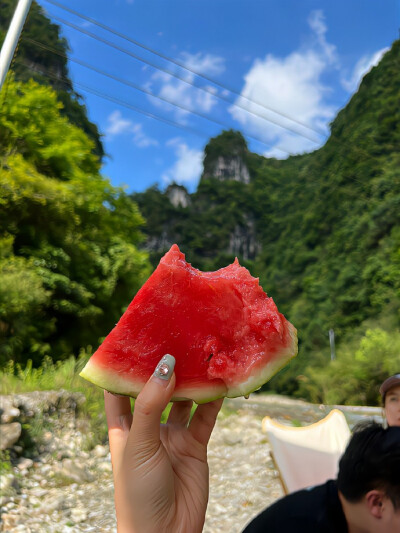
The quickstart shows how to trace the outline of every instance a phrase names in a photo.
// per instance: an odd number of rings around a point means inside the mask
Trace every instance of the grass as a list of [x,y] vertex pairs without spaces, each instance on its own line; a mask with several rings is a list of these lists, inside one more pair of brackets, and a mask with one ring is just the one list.
[[[78,375],[90,357],[90,353],[82,351],[78,357],[72,356],[62,361],[53,362],[51,358],[46,355],[40,367],[34,368],[30,359],[24,367],[10,360],[6,367],[0,370],[0,394],[15,394],[35,391],[56,390],[63,389],[67,391],[82,393],[87,400],[79,408],[79,416],[85,419],[88,423],[86,434],[87,438],[84,448],[88,451],[100,443],[105,443],[107,439],[107,428],[104,407],[103,390]],[[36,434],[39,430],[40,420],[29,424],[35,435],[31,434],[32,439],[38,438]],[[168,416],[171,404],[164,410],[161,421],[165,422]]]
[[8,363],[0,372],[0,394],[11,394],[34,391],[47,390],[58,390],[62,389],[86,393],[95,389],[93,385],[79,377],[79,373],[87,361],[90,355],[83,351],[78,358],[72,356],[65,360],[55,362],[48,356],[45,357],[40,367],[34,368],[30,359],[24,367],[11,360]]
[[[72,356],[65,360],[54,362],[49,356],[45,357],[40,367],[34,368],[30,359],[24,367],[10,360],[6,367],[0,370],[0,394],[13,394],[30,392],[34,391],[59,390],[63,389],[67,391],[82,393],[87,400],[79,406],[79,416],[87,420],[88,424],[88,432],[91,436],[90,445],[94,446],[98,443],[105,443],[107,436],[107,429],[104,408],[103,390],[80,377],[79,374],[91,354],[82,351],[78,358]],[[38,425],[33,423],[32,430]]]
[[10,455],[8,450],[0,450],[0,477],[8,474],[12,472],[12,468],[10,462]]

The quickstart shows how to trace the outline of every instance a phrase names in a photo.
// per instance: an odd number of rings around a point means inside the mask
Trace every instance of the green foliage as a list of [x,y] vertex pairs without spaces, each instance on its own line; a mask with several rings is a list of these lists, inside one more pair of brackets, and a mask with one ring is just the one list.
[[12,463],[11,465],[10,455],[8,450],[0,450],[0,478],[5,475],[12,473]]
[[300,393],[318,403],[360,405],[380,405],[379,387],[386,378],[399,371],[400,351],[400,330],[389,333],[379,328],[367,330],[365,334],[358,343],[352,342],[343,346],[339,351],[335,360],[326,362],[324,366],[310,367],[305,370],[307,378],[300,380]]
[[[39,366],[34,366],[33,361],[29,359],[25,365],[10,360],[0,371],[0,394],[15,394],[35,391],[54,390],[64,390],[83,393],[86,401],[79,406],[78,416],[86,421],[85,426],[87,439],[85,445],[87,449],[93,448],[96,444],[106,441],[107,429],[104,408],[103,390],[80,377],[79,373],[92,353],[82,349],[78,357],[70,356],[64,360],[53,361],[49,356],[45,356]],[[27,447],[34,447],[39,443],[46,426],[43,417],[37,416],[23,427],[23,436]]]
[[[9,450],[0,450],[0,480],[6,480],[10,475],[13,479],[14,477],[13,467],[12,463]],[[7,487],[7,483],[4,485],[8,488],[3,487],[0,491],[0,499],[8,496],[15,496],[16,492],[15,488],[12,483],[11,486]]]
[[0,365],[5,363],[9,357],[22,362],[27,355],[38,365],[44,354],[50,353],[57,358],[72,353],[77,353],[82,346],[96,345],[101,337],[111,329],[131,299],[150,273],[146,253],[139,251],[136,246],[141,239],[140,228],[142,220],[137,207],[121,189],[112,187],[107,179],[99,174],[99,163],[92,151],[93,145],[86,135],[59,113],[60,106],[53,91],[32,81],[25,84],[9,79],[7,100],[0,118],[0,262],[0,270],[5,277],[0,290]]
[[[142,193],[136,193],[132,197],[139,207],[142,214],[149,222],[145,230],[148,234],[148,238],[160,243],[159,252],[152,255],[152,261],[154,268],[158,263],[159,259],[169,248],[172,243],[176,242],[187,255],[187,260],[191,262],[198,268],[205,270],[214,270],[224,266],[235,259],[235,254],[225,251],[229,248],[230,237],[235,228],[245,228],[253,216],[248,217],[246,213],[250,212],[252,205],[251,191],[245,184],[237,182],[222,182],[212,179],[203,179],[198,189],[191,197],[191,204],[186,208],[173,206],[166,195],[157,188],[153,187]],[[242,264],[251,265],[245,259]]]
[[92,152],[93,144],[82,130],[71,124],[59,113],[62,106],[58,101],[56,94],[49,87],[41,86],[31,80],[25,84],[14,82],[11,77],[8,83],[7,90],[7,99],[3,102],[0,126],[0,155],[6,157],[17,152],[23,156],[25,160],[34,165],[35,169],[42,174],[64,180],[80,178],[93,179],[92,174],[97,174],[100,166],[97,158]]
[[[97,126],[88,119],[86,107],[81,101],[80,95],[74,91],[69,75],[67,61],[67,55],[69,51],[69,47],[65,38],[61,36],[61,29],[59,25],[52,23],[35,0],[31,5],[24,27],[22,35],[12,65],[12,69],[17,80],[27,82],[32,79],[41,84],[51,86],[56,93],[59,101],[62,105],[61,112],[73,124],[84,131],[92,141],[92,148],[98,157],[103,157],[104,151]],[[0,0],[0,47],[4,39],[16,6],[15,0]],[[7,94],[7,82],[3,94]]]
[[0,289],[0,352],[5,361],[17,354],[27,345],[31,344],[31,351],[41,357],[45,351],[49,349],[49,345],[38,340],[51,334],[54,328],[54,321],[50,320],[43,323],[44,315],[43,310],[50,302],[50,291],[46,290],[40,275],[35,267],[32,259],[15,256],[11,254],[0,259],[0,276],[1,280]]
[[[55,362],[48,356],[44,357],[40,366],[35,367],[30,358],[24,366],[11,360],[4,366],[0,372],[0,394],[14,394],[26,392],[63,389],[82,392],[95,387],[78,376],[91,354],[82,350],[78,358],[71,356],[67,359]],[[95,388],[96,391],[100,389]]]

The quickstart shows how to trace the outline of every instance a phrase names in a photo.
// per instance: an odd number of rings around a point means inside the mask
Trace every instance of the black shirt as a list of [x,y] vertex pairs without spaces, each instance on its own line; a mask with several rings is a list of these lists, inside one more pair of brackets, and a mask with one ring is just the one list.
[[330,480],[324,484],[313,487],[293,493],[279,500],[259,514],[245,529],[243,533],[348,533],[347,525],[338,494],[336,481]]

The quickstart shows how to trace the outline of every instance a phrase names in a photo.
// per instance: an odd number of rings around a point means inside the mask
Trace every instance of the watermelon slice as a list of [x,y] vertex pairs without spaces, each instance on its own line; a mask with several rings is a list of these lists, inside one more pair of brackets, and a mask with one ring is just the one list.
[[237,258],[233,264],[214,272],[201,272],[186,262],[177,245],[173,245],[160,262],[157,268],[136,295],[117,324],[87,363],[80,375],[95,384],[111,392],[136,397],[163,355],[169,353],[175,357],[176,388],[172,401],[191,399],[198,403],[203,403],[217,398],[245,396],[260,387],[297,354],[297,330],[278,311],[274,302],[267,295],[245,267],[240,266]]

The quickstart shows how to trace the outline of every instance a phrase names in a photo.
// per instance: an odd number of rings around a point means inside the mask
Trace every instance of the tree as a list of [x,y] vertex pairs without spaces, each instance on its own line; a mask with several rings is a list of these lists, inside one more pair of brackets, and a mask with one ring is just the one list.
[[[94,144],[93,149],[94,153],[101,159],[104,155],[104,151],[101,140],[101,136],[96,125],[89,120],[86,109],[81,97],[74,89],[69,76],[67,58],[69,47],[66,40],[61,34],[61,26],[51,22],[37,2],[33,1],[29,11],[12,65],[12,70],[15,75],[15,79],[26,82],[32,79],[43,85],[49,85],[56,91],[57,97],[62,104],[60,108],[61,114],[67,117],[71,123],[79,127],[90,137]],[[15,0],[0,0],[0,46],[4,39],[16,6]]]
[[141,238],[140,227],[143,221],[136,205],[121,189],[113,187],[99,172],[99,162],[93,151],[93,143],[82,130],[71,124],[60,112],[60,104],[54,91],[31,80],[27,83],[16,82],[11,78],[8,83],[7,97],[0,118],[0,232],[3,251],[0,260],[0,267],[5,275],[6,283],[0,294],[0,363],[4,363],[9,357],[23,362],[28,356],[39,362],[43,354],[49,352],[57,358],[77,352],[81,346],[95,345],[113,326],[150,271],[146,253],[138,251],[137,246]]

